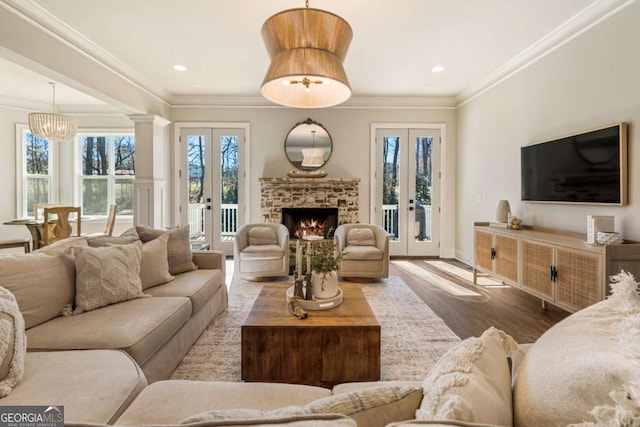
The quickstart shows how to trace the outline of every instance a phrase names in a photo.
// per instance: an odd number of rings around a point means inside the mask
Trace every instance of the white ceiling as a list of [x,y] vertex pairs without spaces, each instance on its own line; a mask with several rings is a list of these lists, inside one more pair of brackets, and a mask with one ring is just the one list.
[[[584,29],[621,2],[615,0],[310,0],[310,7],[328,10],[343,17],[353,28],[354,36],[344,64],[355,97],[426,97],[433,96],[470,97]],[[259,33],[263,22],[271,15],[285,9],[305,6],[303,0],[81,0],[22,0],[22,6],[62,28],[68,41],[75,45],[92,46],[89,53],[97,55],[115,71],[171,104],[182,97],[259,97],[261,83],[270,61]],[[46,84],[50,79],[0,59],[0,99],[20,99],[51,104],[51,91]],[[65,86],[57,86],[58,104],[93,105],[103,102]],[[172,66],[180,63],[189,69],[184,72],[175,71]],[[430,71],[436,65],[444,65],[445,71],[437,74]],[[0,0],[13,3],[17,0]]]

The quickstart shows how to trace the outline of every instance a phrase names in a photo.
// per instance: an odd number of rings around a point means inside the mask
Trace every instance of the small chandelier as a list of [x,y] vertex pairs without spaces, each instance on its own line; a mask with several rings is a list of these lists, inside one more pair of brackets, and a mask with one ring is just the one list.
[[349,24],[339,16],[322,10],[310,8],[307,0],[305,8],[289,9],[276,14],[265,21],[262,28],[262,36],[272,62],[263,81],[261,90],[264,97],[278,104],[292,107],[307,108],[317,108],[333,106],[346,101],[351,95],[351,89],[343,66],[343,62],[354,34]]
[[49,140],[66,140],[71,139],[75,136],[77,128],[77,123],[75,119],[62,115],[56,113],[55,94],[55,83],[49,82],[53,90],[53,113],[30,113],[28,116],[30,132],[37,137]]

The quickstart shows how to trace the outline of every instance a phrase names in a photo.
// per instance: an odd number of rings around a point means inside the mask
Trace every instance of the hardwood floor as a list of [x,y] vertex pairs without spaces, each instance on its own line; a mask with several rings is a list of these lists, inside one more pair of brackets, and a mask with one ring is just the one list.
[[513,287],[507,286],[488,278],[480,278],[477,285],[472,284],[472,269],[464,263],[455,260],[433,259],[409,259],[399,258],[391,260],[390,275],[398,276],[462,339],[472,336],[478,336],[489,327],[493,326],[504,331],[520,343],[533,342],[552,326],[570,314],[563,310],[548,304],[546,309],[542,308],[541,300]]

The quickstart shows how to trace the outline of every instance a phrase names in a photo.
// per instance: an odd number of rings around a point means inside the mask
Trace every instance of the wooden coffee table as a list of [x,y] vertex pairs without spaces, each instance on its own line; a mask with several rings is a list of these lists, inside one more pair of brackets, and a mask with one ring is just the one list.
[[251,381],[293,383],[330,387],[343,382],[380,380],[380,326],[358,284],[340,283],[343,294],[343,304],[330,310],[308,311],[310,317],[300,320],[290,314],[286,302],[285,291],[291,284],[270,283],[264,285],[241,329],[242,355],[242,380]]

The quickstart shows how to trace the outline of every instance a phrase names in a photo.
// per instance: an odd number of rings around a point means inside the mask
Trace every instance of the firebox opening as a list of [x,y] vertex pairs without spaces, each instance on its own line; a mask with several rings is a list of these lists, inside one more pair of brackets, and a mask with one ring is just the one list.
[[282,223],[288,228],[291,239],[300,239],[306,236],[326,236],[330,233],[334,232],[338,224],[338,208],[282,208]]

